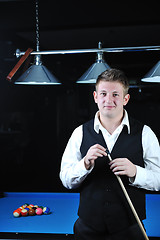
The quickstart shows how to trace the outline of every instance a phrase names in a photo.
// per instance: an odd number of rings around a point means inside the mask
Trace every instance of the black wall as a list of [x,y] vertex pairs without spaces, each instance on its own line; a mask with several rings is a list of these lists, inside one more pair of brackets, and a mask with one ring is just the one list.
[[[8,82],[5,78],[18,61],[14,55],[17,48],[25,51],[30,47],[35,49],[35,1],[25,0],[21,1],[17,0],[7,1],[0,1],[0,171],[1,169],[0,180],[1,191],[67,191],[62,185],[59,179],[60,162],[66,144],[74,128],[93,117],[97,109],[92,96],[94,88],[89,85],[79,85],[74,82],[95,62],[96,54],[91,54],[48,55],[42,57],[43,64],[63,83],[59,86],[19,86]],[[143,3],[128,5],[122,2],[110,1],[96,3],[84,1],[77,5],[74,1],[53,1],[40,1],[39,11],[40,37],[40,50],[46,50],[96,48],[100,40],[104,47],[114,47],[159,45],[160,39],[158,33],[160,29],[159,8],[149,3]],[[159,121],[160,117],[160,85],[144,84],[142,88],[130,88],[131,98],[127,109],[132,116],[149,125],[160,139]],[[159,51],[145,52],[111,53],[104,54],[105,60],[110,66],[124,70],[129,78],[131,84],[138,85],[142,84],[140,80],[159,60]],[[32,56],[27,63],[26,61],[12,79],[17,79],[34,60]]]
[[[92,96],[94,87],[88,85],[56,86],[32,86],[18,86],[7,83],[1,95],[3,106],[0,113],[0,148],[1,154],[0,161],[1,165],[2,191],[49,191],[53,192],[66,191],[63,187],[59,179],[59,174],[61,157],[68,140],[74,128],[93,117],[97,109]],[[155,87],[142,88],[141,92],[136,88],[130,88],[131,99],[126,108],[131,115],[137,119],[150,126],[155,132],[158,138],[160,137],[159,123],[160,121],[160,104],[159,85]]]

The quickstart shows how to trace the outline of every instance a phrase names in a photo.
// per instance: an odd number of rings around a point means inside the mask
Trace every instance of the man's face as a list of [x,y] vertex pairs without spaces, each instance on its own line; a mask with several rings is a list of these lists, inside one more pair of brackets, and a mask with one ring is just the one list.
[[96,91],[94,91],[94,97],[95,103],[97,103],[100,113],[101,116],[109,118],[115,118],[122,117],[123,113],[123,106],[127,104],[129,100],[129,94],[124,95],[124,89],[122,84],[118,82],[114,82],[100,81],[97,87]]

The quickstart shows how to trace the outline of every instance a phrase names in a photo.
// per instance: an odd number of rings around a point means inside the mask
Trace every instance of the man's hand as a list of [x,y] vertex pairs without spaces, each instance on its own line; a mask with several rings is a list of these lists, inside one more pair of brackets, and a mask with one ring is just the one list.
[[94,144],[96,145],[91,146],[88,151],[84,159],[84,163],[87,170],[88,170],[94,165],[94,161],[99,157],[107,156],[106,149],[102,146],[98,144]]
[[125,175],[131,178],[136,176],[137,170],[135,165],[130,161],[126,158],[117,158],[113,160],[108,164],[110,165],[110,169],[112,170],[115,175]]

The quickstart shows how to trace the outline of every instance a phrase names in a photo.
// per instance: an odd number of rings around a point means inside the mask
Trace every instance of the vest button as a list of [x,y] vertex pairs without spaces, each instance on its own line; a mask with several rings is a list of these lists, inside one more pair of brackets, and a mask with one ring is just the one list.
[[107,201],[106,203],[105,201],[105,207],[108,207],[110,204],[111,203]]
[[107,192],[111,192],[111,189],[107,187],[106,190]]

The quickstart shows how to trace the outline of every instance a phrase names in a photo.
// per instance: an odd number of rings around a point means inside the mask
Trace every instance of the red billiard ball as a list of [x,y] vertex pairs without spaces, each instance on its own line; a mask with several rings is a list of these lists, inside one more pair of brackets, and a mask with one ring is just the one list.
[[32,204],[28,205],[32,208],[35,206]]
[[26,209],[22,209],[21,212],[22,217],[23,216],[27,216],[28,215],[28,211]]

